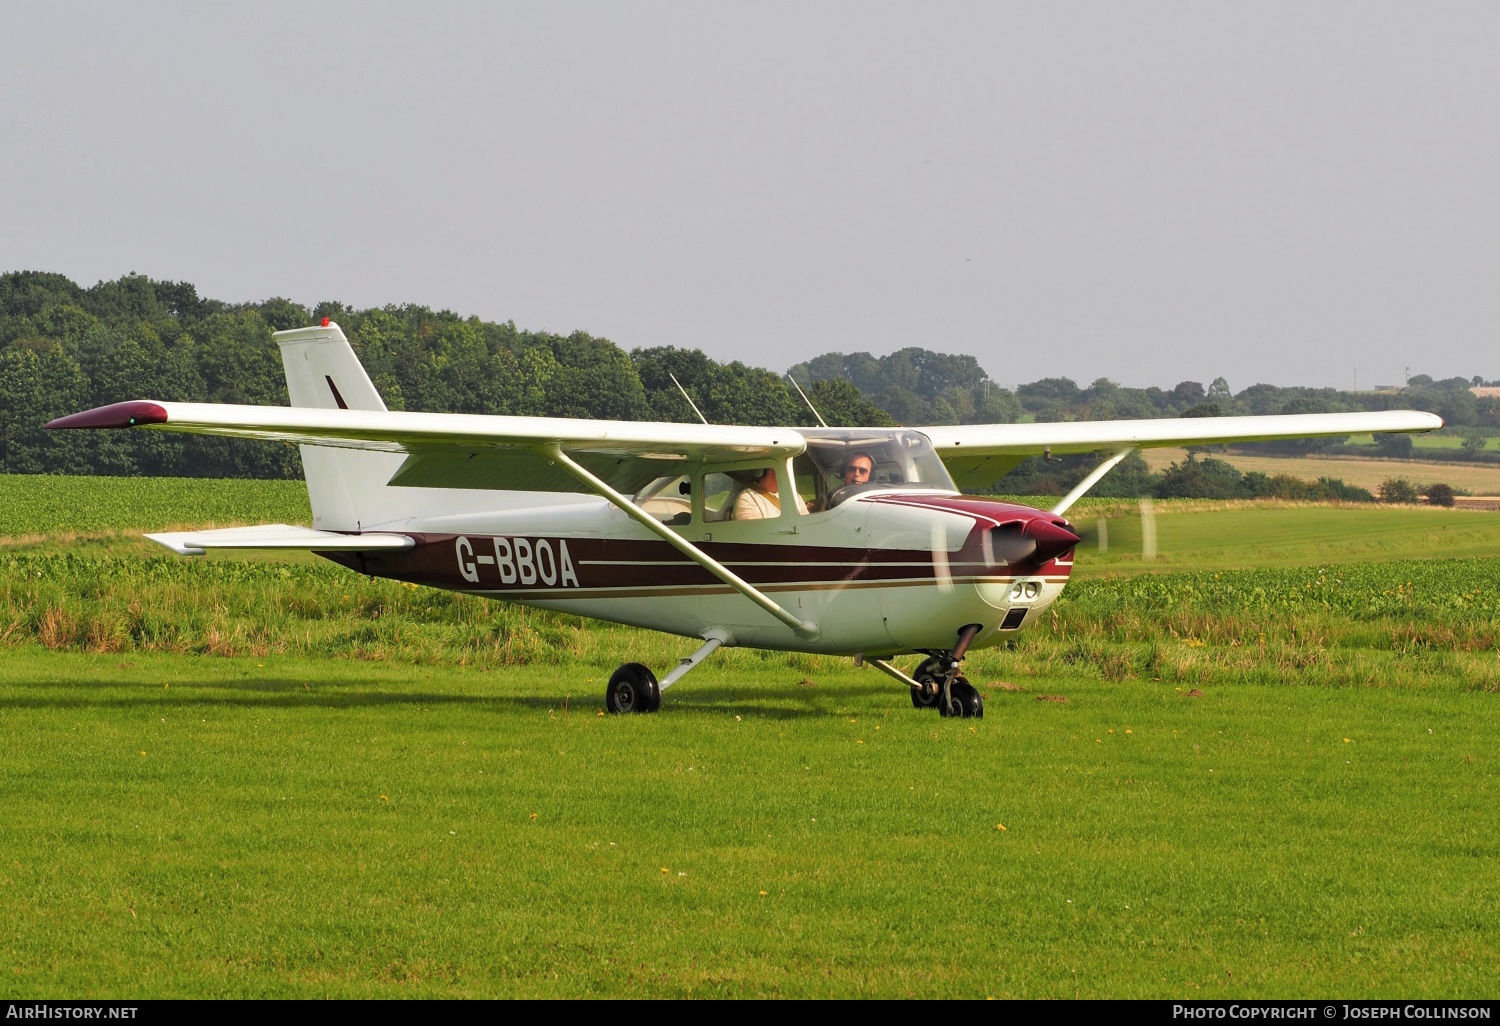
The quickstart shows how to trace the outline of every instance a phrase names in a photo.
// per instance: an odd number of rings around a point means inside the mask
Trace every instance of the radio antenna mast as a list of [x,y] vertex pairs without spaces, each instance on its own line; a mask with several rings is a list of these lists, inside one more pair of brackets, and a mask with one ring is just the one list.
[[829,427],[819,412],[806,395],[792,376],[788,373],[786,376],[813,413],[821,426],[825,428]]
[[693,411],[705,425],[710,424],[698,408],[686,390],[670,371],[669,376],[686,400]]

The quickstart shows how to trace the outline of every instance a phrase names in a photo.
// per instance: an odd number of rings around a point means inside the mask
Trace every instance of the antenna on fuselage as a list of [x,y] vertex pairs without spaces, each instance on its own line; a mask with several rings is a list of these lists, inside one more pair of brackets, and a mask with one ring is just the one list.
[[786,376],[792,384],[817,419],[820,425],[825,428],[829,426],[819,412],[806,395],[792,376],[788,373]]
[[706,425],[709,423],[702,413],[695,404],[686,390],[670,371],[669,376],[700,420]]

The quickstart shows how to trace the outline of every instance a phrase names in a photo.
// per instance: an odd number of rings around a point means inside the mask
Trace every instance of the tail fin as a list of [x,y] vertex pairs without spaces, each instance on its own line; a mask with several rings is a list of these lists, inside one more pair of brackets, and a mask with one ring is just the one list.
[[280,347],[290,396],[290,405],[294,407],[383,411],[387,409],[339,326],[330,322],[325,326],[277,332],[274,336]]
[[[315,528],[332,531],[362,531],[388,520],[392,511],[382,497],[388,481],[404,459],[402,455],[303,444],[301,451]],[[292,407],[383,411],[387,409],[338,324],[328,323],[323,326],[278,332],[274,336],[280,348]]]

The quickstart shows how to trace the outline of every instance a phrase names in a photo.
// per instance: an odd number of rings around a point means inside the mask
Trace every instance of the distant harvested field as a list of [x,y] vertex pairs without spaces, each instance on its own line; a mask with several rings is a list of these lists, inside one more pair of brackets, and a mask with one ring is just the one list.
[[[1492,467],[1441,462],[1345,458],[1248,456],[1216,453],[1213,458],[1223,459],[1243,472],[1258,472],[1271,476],[1282,474],[1308,480],[1326,477],[1339,478],[1349,484],[1375,490],[1388,478],[1403,478],[1422,485],[1439,482],[1466,490],[1475,495],[1500,495],[1500,466]],[[1144,449],[1142,455],[1151,469],[1158,471],[1187,458],[1186,450],[1180,448]]]

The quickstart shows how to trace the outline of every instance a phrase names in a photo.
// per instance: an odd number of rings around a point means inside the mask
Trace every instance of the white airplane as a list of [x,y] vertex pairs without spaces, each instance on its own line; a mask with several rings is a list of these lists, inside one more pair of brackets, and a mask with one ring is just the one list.
[[[313,528],[275,525],[146,536],[185,556],[218,549],[306,549],[365,574],[455,590],[701,639],[704,644],[660,680],[639,662],[620,666],[607,684],[606,707],[615,713],[656,711],[662,692],[722,645],[849,656],[870,663],[909,687],[913,704],[949,716],[982,716],[983,698],[959,671],[966,651],[998,643],[1037,620],[1067,584],[1078,538],[1062,514],[1133,449],[1379,432],[1423,432],[1443,426],[1439,416],[1413,411],[1277,416],[923,427],[919,429],[749,427],[388,411],[338,325],[325,320],[322,326],[278,333],[291,407],[127,401],[53,420],[48,428],[139,428],[299,442],[314,520]],[[1049,511],[963,494],[959,489],[988,487],[1028,455],[1104,452],[1109,457]],[[927,656],[910,676],[889,661],[900,652]]]

